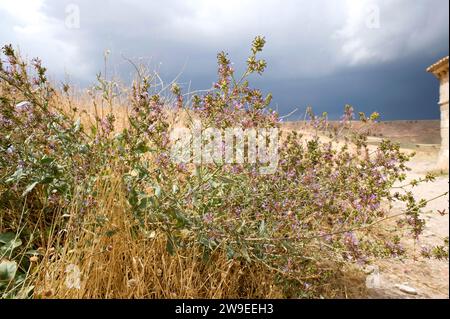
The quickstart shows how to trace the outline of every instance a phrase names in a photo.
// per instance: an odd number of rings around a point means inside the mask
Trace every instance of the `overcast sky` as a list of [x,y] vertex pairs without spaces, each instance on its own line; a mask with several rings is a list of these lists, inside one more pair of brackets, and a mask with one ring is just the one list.
[[109,69],[125,79],[131,78],[132,66],[123,60],[122,55],[137,60],[141,58],[159,71],[165,80],[169,81],[182,71],[181,82],[190,84],[192,89],[208,89],[216,77],[216,52],[226,50],[240,71],[248,54],[250,43],[255,35],[266,36],[267,44],[262,56],[268,61],[267,71],[262,77],[253,79],[253,85],[274,94],[273,106],[285,115],[297,107],[301,110],[292,117],[300,117],[306,106],[311,105],[317,112],[328,111],[333,117],[337,115],[346,103],[354,105],[356,109],[367,112],[379,111],[384,119],[439,119],[437,79],[425,72],[426,67],[449,53],[449,0],[290,0],[150,0],[95,0],[0,0],[0,44],[13,43],[27,57],[41,56],[53,79],[58,81],[68,78],[79,86],[86,87],[94,83],[95,76],[103,67],[104,50],[111,50]]

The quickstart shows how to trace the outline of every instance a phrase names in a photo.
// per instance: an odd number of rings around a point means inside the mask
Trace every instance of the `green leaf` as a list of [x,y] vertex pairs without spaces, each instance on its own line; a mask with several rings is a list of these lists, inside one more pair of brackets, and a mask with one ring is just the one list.
[[54,158],[50,157],[49,157],[46,155],[44,155],[40,161],[41,164],[49,164],[53,162],[54,160]]
[[139,142],[135,149],[138,154],[143,154],[151,150],[145,143],[146,142]]
[[144,197],[139,200],[139,206],[138,204],[139,209],[144,210],[156,205],[155,204],[154,199],[150,197]]
[[17,248],[21,246],[22,245],[22,241],[18,238],[13,238],[13,239],[4,244],[0,249],[0,255],[5,256],[3,255],[8,255]]
[[73,132],[74,130],[74,132],[78,132],[80,130],[81,124],[81,120],[79,117],[74,124]]
[[91,134],[95,136],[97,134],[97,130],[96,126],[92,125],[90,128],[91,132]]
[[33,250],[29,250],[25,253],[26,255],[37,256],[42,254],[38,251],[36,250],[31,249]]
[[196,165],[195,170],[195,175],[200,181],[201,177],[201,169],[199,165]]
[[240,249],[240,253],[241,257],[243,257],[247,262],[251,262],[251,259],[249,254],[247,248],[243,247]]
[[50,176],[46,176],[48,177],[44,177],[41,181],[41,184],[50,184],[54,179],[54,177]]
[[118,231],[117,229],[114,229],[106,231],[105,235],[108,237],[111,237],[115,235]]
[[174,217],[176,218],[177,222],[177,227],[183,227],[188,224],[190,223],[188,218],[186,218],[182,212],[177,209],[175,209],[174,212]]
[[168,237],[167,239],[166,248],[168,252],[170,255],[174,255],[175,251],[175,249],[172,239]]
[[264,235],[266,233],[266,229],[265,220],[262,220],[260,224],[259,231],[259,233],[260,235]]
[[12,232],[8,232],[0,234],[0,243],[5,244],[9,242],[15,238],[16,236],[16,234]]
[[24,174],[23,170],[24,169],[20,168],[16,170],[13,175],[10,176],[6,181],[6,183],[17,182],[19,181]]
[[161,187],[159,185],[155,185],[154,189],[155,191],[155,196],[158,198],[162,197],[161,196],[162,190],[161,192]]
[[228,259],[232,259],[235,255],[235,251],[233,249],[229,244],[227,247],[227,257]]
[[12,261],[2,261],[0,264],[0,282],[8,282],[12,281],[15,277],[18,267],[16,262]]
[[39,182],[33,182],[33,183],[28,185],[22,195],[23,196],[27,195],[28,193],[32,191]]

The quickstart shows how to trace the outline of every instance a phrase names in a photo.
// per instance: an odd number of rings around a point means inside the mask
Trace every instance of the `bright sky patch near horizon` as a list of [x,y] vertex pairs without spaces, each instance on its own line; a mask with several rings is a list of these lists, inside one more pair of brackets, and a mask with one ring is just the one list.
[[425,72],[426,67],[449,53],[449,0],[313,0],[249,0],[243,1],[187,0],[146,1],[130,0],[101,1],[75,0],[0,0],[0,45],[10,43],[19,48],[22,54],[28,57],[40,56],[56,81],[68,79],[82,88],[94,84],[96,74],[103,69],[104,50],[110,50],[109,70],[125,79],[130,79],[133,69],[122,57],[145,61],[158,70],[167,82],[181,72],[181,81],[185,89],[208,89],[216,77],[216,53],[223,50],[229,53],[238,70],[242,70],[252,40],[255,35],[264,35],[267,41],[266,48],[261,56],[267,60],[268,68],[263,76],[252,78],[252,85],[274,94],[273,106],[283,115],[300,108],[290,119],[302,118],[304,109],[310,104],[317,112],[328,111],[332,117],[338,117],[345,104],[353,104],[357,111],[380,112],[383,119],[439,119],[437,79]]

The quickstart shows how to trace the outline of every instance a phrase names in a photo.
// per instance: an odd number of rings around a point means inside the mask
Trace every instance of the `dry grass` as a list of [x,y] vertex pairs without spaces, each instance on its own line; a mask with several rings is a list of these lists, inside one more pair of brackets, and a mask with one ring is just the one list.
[[[228,260],[223,251],[219,250],[209,256],[204,256],[202,249],[198,246],[176,251],[173,255],[168,254],[166,236],[158,232],[135,232],[134,218],[129,215],[123,190],[119,179],[111,178],[100,186],[99,207],[97,211],[91,211],[87,213],[81,226],[77,225],[79,217],[76,208],[73,207],[67,232],[63,232],[59,239],[65,238],[62,249],[58,252],[49,246],[39,267],[35,284],[36,290],[35,296],[43,298],[223,298],[282,298],[281,292],[274,284],[274,275],[259,265],[245,266],[235,260]],[[67,276],[66,270],[69,265],[75,265],[79,268],[81,275],[80,289],[68,288],[66,284]],[[103,219],[104,223],[99,223],[99,219]]]
[[[159,230],[139,231],[135,219],[130,213],[120,179],[111,175],[98,184],[98,209],[86,212],[82,217],[76,206],[72,206],[69,214],[62,217],[69,219],[64,230],[50,237],[54,238],[44,250],[44,255],[32,273],[35,289],[34,298],[110,298],[114,299],[131,298],[180,298],[184,299],[197,298],[213,299],[222,298],[285,298],[286,292],[277,282],[277,273],[262,264],[251,264],[227,258],[225,250],[219,247],[210,255],[204,255],[203,249],[198,245],[190,245],[183,249],[178,249],[172,255],[168,252],[166,235]],[[321,295],[328,298],[358,298],[365,295],[364,276],[361,271],[355,268],[338,269],[332,264],[323,267],[329,269],[331,273],[321,287]],[[74,264],[80,272],[80,285],[79,289],[67,285],[71,275],[68,271]]]

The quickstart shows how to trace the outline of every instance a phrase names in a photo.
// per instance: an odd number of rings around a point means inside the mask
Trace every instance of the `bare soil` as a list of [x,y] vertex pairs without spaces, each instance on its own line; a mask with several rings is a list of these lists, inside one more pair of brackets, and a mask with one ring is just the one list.
[[[370,133],[373,140],[388,138],[401,144],[406,147],[416,147],[421,144],[425,147],[439,146],[441,138],[440,133],[440,120],[410,120],[412,121],[403,120],[401,121],[384,121],[368,125],[357,121],[353,122],[352,125],[354,129],[359,129],[364,126]],[[302,129],[303,123],[301,120],[296,122],[287,122],[282,125],[286,129],[298,130]],[[331,122],[331,125],[338,125],[338,122]]]

